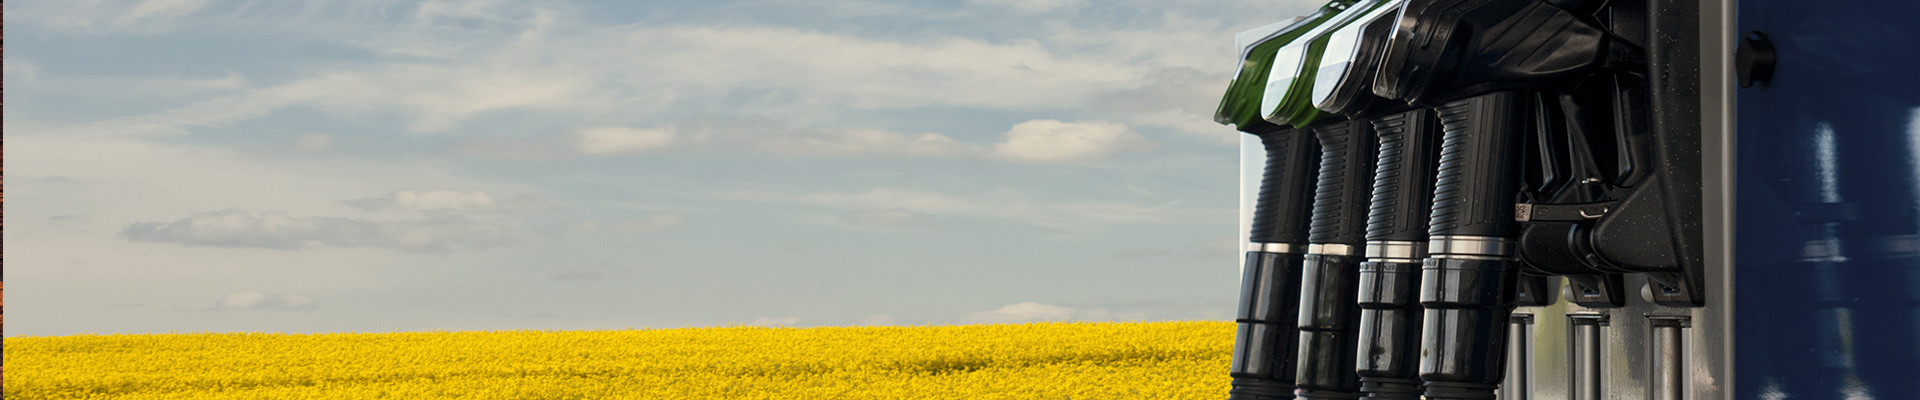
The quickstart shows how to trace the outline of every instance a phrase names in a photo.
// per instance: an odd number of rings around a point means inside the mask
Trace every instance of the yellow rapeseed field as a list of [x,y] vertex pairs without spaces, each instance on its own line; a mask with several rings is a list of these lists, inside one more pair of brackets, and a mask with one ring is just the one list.
[[512,331],[350,334],[231,333],[5,338],[6,398],[18,399],[785,399],[1223,399],[1229,387],[1228,367],[1234,333],[1231,321],[1133,323],[1048,323],[956,326],[791,328],[735,327],[599,331]]

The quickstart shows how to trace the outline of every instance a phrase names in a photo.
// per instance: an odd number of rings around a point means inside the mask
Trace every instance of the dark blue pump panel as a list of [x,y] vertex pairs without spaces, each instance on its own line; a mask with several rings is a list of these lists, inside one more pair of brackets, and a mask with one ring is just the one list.
[[1920,203],[1920,9],[1920,2],[1905,0],[1842,2],[1794,0],[1739,0],[1739,32],[1761,32],[1776,49],[1777,67],[1769,80],[1737,91],[1735,239],[1735,398],[1746,399],[1920,399]]

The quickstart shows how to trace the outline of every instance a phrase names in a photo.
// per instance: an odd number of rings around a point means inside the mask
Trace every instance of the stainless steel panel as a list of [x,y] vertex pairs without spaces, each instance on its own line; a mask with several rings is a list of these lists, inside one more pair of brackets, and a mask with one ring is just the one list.
[[1682,367],[1684,400],[1733,400],[1733,270],[1734,160],[1732,55],[1737,36],[1734,32],[1735,11],[1733,0],[1700,0],[1702,55],[1701,79],[1702,165],[1709,173],[1704,176],[1703,220],[1705,269],[1705,307],[1683,308],[1660,306],[1636,294],[1647,282],[1642,275],[1627,275],[1626,283],[1630,296],[1625,307],[1604,310],[1584,308],[1563,301],[1544,307],[1521,307],[1515,311],[1535,316],[1530,344],[1541,351],[1531,352],[1531,376],[1548,378],[1531,380],[1529,400],[1570,400],[1569,379],[1571,361],[1563,350],[1571,346],[1566,314],[1603,311],[1615,317],[1602,335],[1602,380],[1611,389],[1604,394],[1606,399],[1633,400],[1646,399],[1655,385],[1647,368],[1655,344],[1647,315],[1687,316],[1690,327],[1681,331],[1684,360]]

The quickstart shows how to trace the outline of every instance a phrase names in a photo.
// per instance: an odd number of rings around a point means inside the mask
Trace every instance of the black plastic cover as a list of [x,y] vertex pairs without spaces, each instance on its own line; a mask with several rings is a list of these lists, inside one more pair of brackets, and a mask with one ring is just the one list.
[[1612,42],[1595,17],[1580,13],[1605,2],[1596,0],[1518,1],[1454,0],[1409,0],[1387,49],[1373,87],[1375,95],[1420,104],[1433,104],[1495,91],[1548,87],[1585,75],[1609,60]]

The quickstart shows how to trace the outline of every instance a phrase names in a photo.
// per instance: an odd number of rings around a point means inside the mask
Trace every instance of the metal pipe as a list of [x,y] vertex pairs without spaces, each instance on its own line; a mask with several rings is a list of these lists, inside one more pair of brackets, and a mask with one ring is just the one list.
[[1506,374],[1499,391],[1500,400],[1529,400],[1533,389],[1531,384],[1533,368],[1532,363],[1533,354],[1532,329],[1534,317],[1530,314],[1515,314],[1510,318],[1508,327],[1507,366]]
[[1649,400],[1683,400],[1687,387],[1684,382],[1686,353],[1684,343],[1685,329],[1689,327],[1689,316],[1655,315],[1648,317],[1651,331],[1651,352],[1649,370]]
[[1571,332],[1568,352],[1571,366],[1569,370],[1570,377],[1569,392],[1569,400],[1603,400],[1604,389],[1603,380],[1604,373],[1602,360],[1604,335],[1602,329],[1607,323],[1608,317],[1604,314],[1581,313],[1568,315]]

